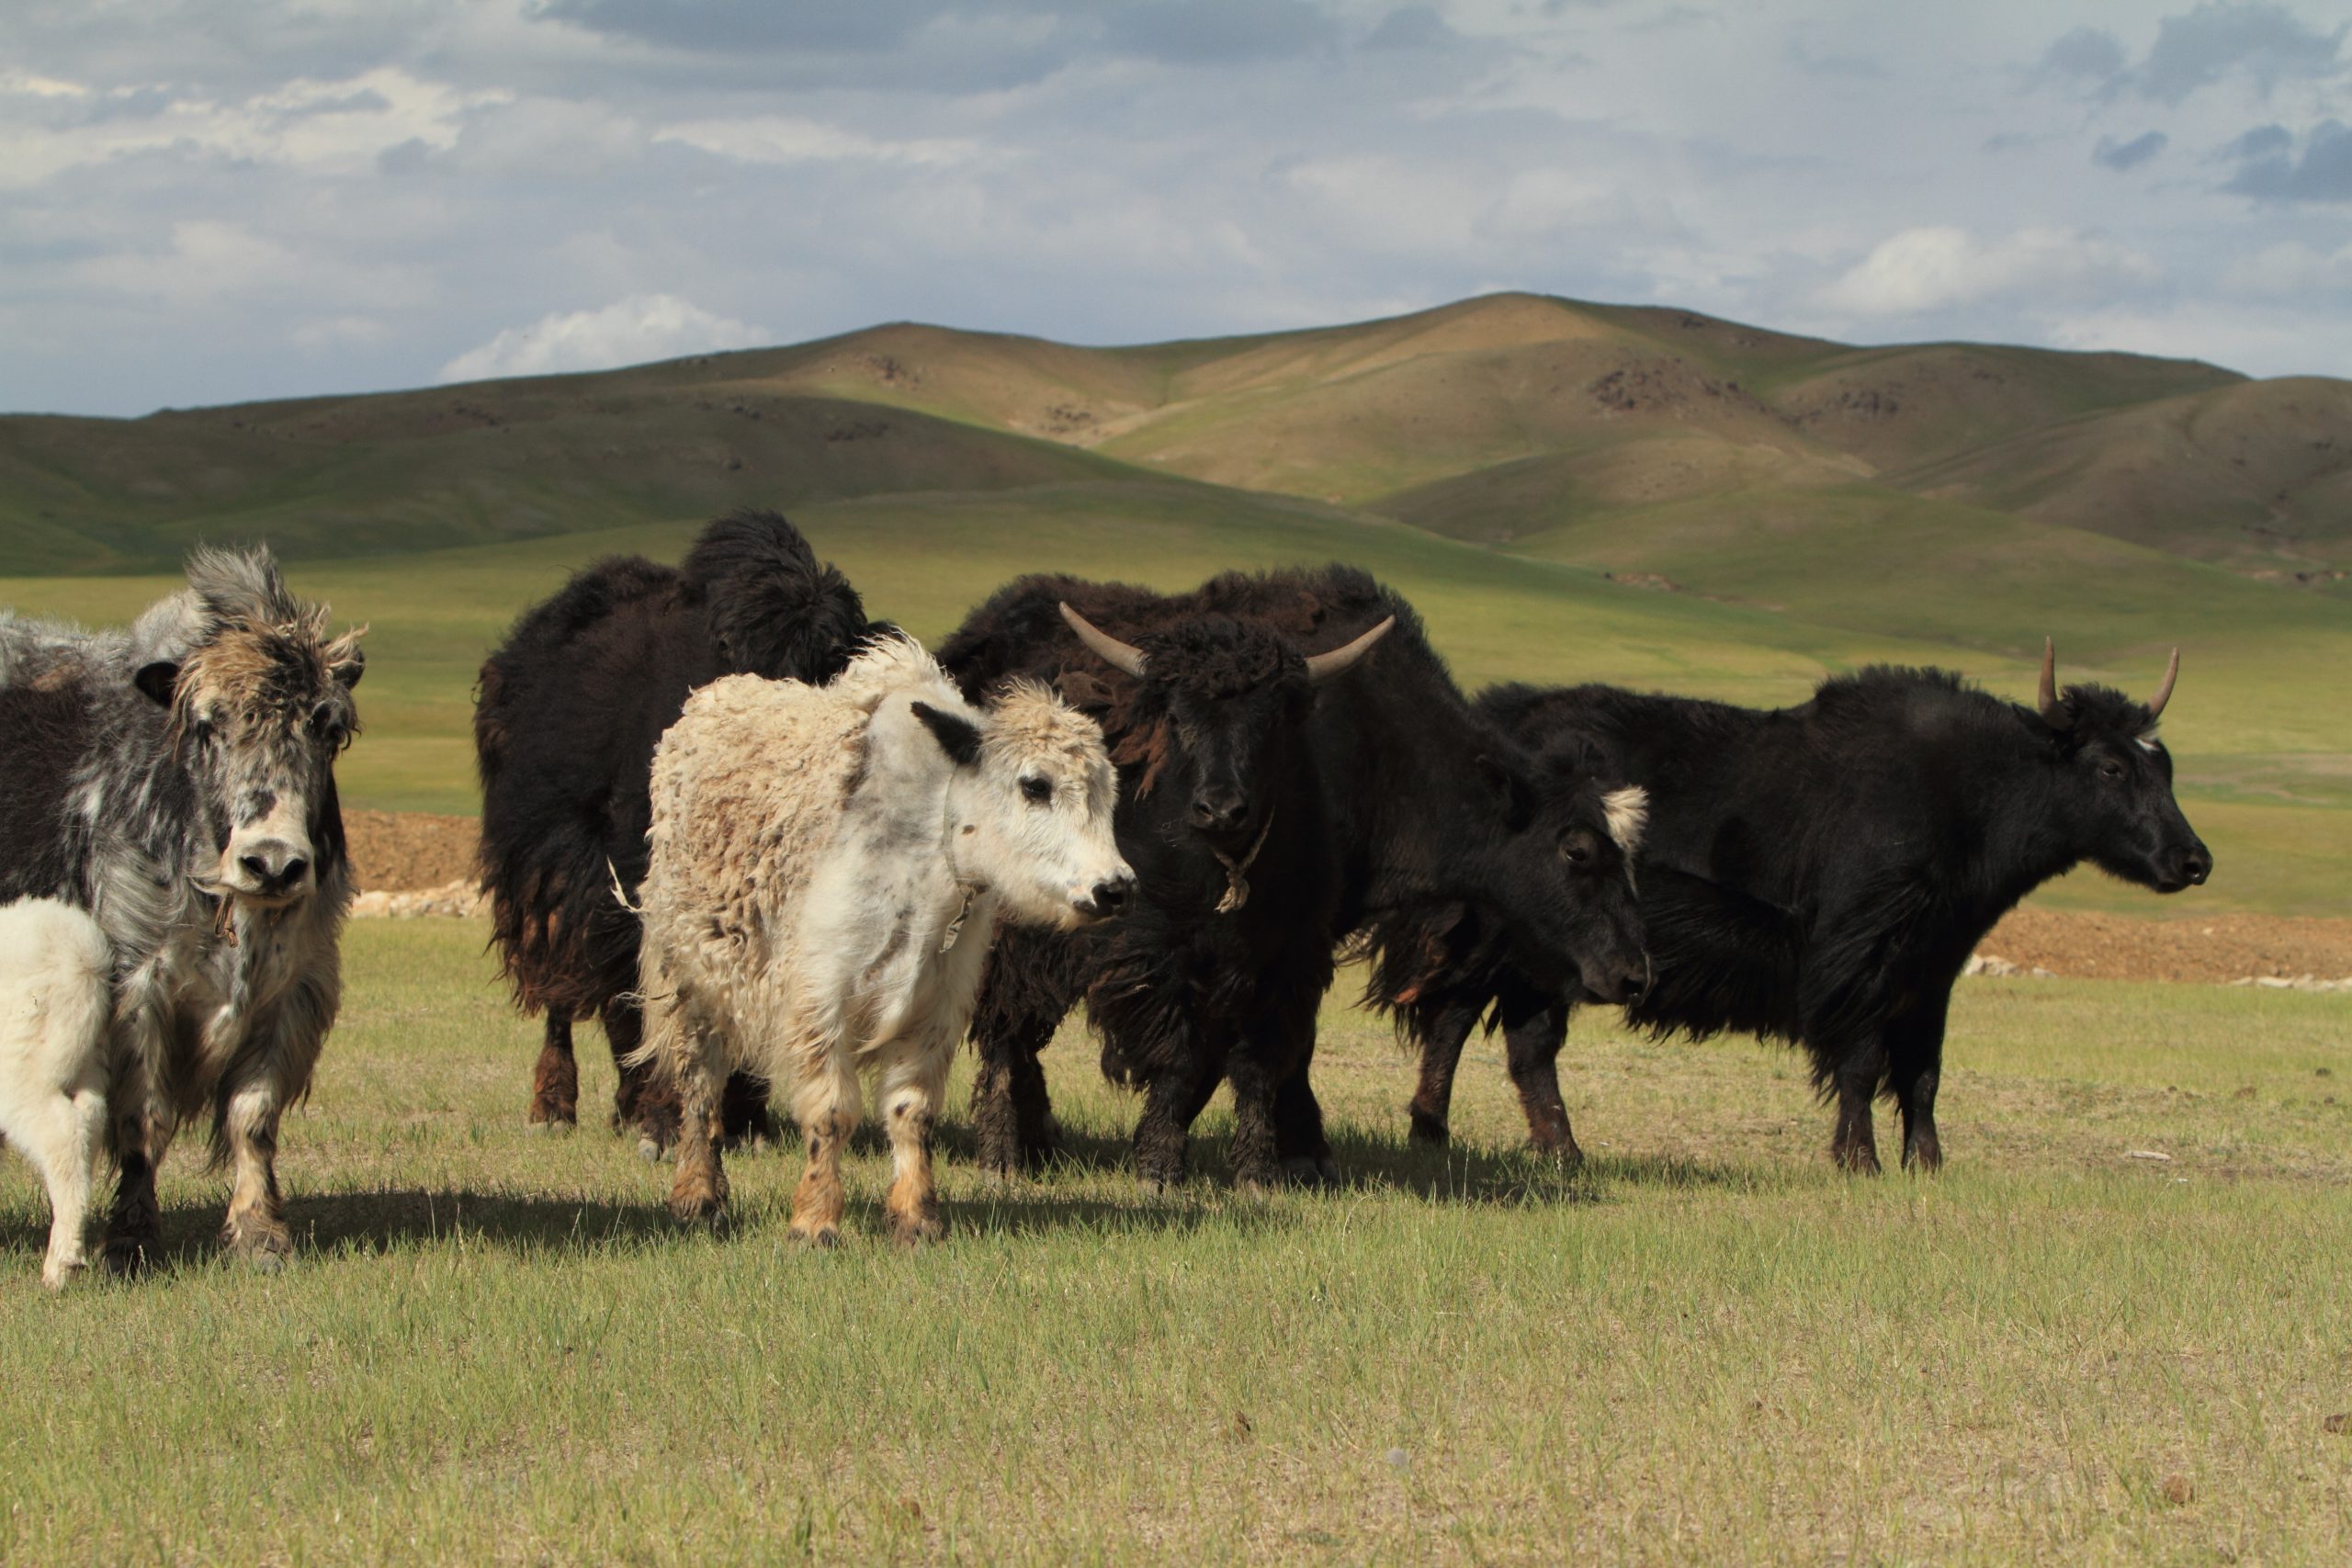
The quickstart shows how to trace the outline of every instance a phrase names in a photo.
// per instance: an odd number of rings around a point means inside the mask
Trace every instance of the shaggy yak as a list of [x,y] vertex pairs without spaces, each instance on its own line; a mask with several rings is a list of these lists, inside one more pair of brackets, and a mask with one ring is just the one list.
[[969,694],[1017,674],[1052,682],[1102,719],[1123,773],[1120,845],[1140,874],[1138,907],[1128,918],[1080,936],[1011,932],[992,966],[974,1029],[981,1063],[973,1110],[983,1168],[1005,1174],[1051,1149],[1049,1106],[1038,1055],[1080,996],[1102,1039],[1104,1072],[1146,1092],[1136,1144],[1139,1179],[1156,1188],[1184,1179],[1186,1132],[1223,1078],[1235,1091],[1234,1176],[1248,1185],[1333,1174],[1309,1076],[1317,1008],[1331,976],[1333,947],[1379,910],[1462,902],[1487,910],[1519,961],[1556,985],[1583,981],[1613,999],[1639,983],[1645,967],[1623,860],[1597,791],[1548,775],[1466,705],[1405,602],[1350,567],[1260,575],[1226,574],[1182,596],[1052,576],[1019,580],[976,611],[940,655]]
[[720,1080],[729,1068],[747,1068],[786,1091],[808,1145],[808,1168],[793,1199],[791,1234],[821,1246],[836,1242],[844,1201],[839,1161],[859,1118],[861,1069],[872,1069],[896,1168],[887,1204],[895,1238],[911,1246],[944,1234],[932,1180],[933,1122],[999,920],[1072,927],[1116,911],[1135,885],[1111,833],[1115,782],[1097,725],[1039,686],[1013,682],[985,705],[968,705],[920,646],[897,636],[877,640],[827,686],[730,676],[695,693],[654,754],[650,868],[642,886],[642,983],[650,1030],[639,1057],[678,1088],[684,1116],[671,1209],[682,1221],[716,1216],[727,1196],[716,1116]]
[[[520,1009],[545,1013],[545,1043],[536,1067],[527,1124],[575,1124],[578,1077],[571,1032],[575,1020],[600,1019],[617,1064],[640,1043],[642,1024],[635,998],[639,922],[610,896],[615,874],[631,890],[645,874],[649,770],[655,745],[693,689],[730,672],[822,682],[837,673],[871,631],[857,592],[837,570],[819,563],[797,529],[774,513],[742,512],[711,522],[676,570],[636,557],[611,557],[583,569],[556,595],[523,615],[481,671],[474,727],[483,800],[480,875],[492,898],[493,939]],[[621,1068],[612,1123],[639,1127],[643,1151],[655,1154],[674,1136],[676,1106],[662,1093],[647,1094],[641,1073]],[[730,1135],[766,1128],[763,1092],[741,1080],[729,1085],[726,1122]]]
[[[106,939],[104,1070],[9,1089],[14,1140],[35,1089],[51,1101],[26,1146],[46,1174],[94,1167],[103,1139],[120,1172],[104,1246],[109,1263],[130,1269],[148,1258],[159,1234],[154,1169],[182,1121],[209,1111],[215,1155],[232,1168],[224,1245],[256,1266],[275,1269],[292,1250],[274,1168],[282,1110],[303,1095],[340,998],[338,937],[352,887],[332,765],[358,724],[351,694],[364,666],[356,631],[330,639],[324,609],[293,598],[267,551],[196,550],[187,561],[187,588],[150,608],[129,632],[95,633],[0,615],[0,743],[12,774],[0,799],[0,901],[50,899],[85,912]],[[31,911],[15,917],[28,937],[5,982],[17,997],[29,986],[78,1008],[71,975],[87,960],[87,929]],[[62,1017],[48,1038],[16,1047],[54,1066],[86,1041]],[[81,1255],[51,1246],[52,1283],[72,1272]]]
[[[1481,707],[1528,745],[1566,765],[1600,765],[1647,786],[1652,815],[1638,876],[1657,977],[1626,1014],[1658,1035],[1745,1031],[1805,1046],[1819,1089],[1838,1106],[1832,1156],[1848,1170],[1878,1170],[1871,1101],[1891,1093],[1903,1117],[1905,1164],[1932,1170],[1942,1162],[1934,1113],[1951,989],[1975,943],[2030,890],[2086,861],[2118,877],[2169,894],[2206,881],[2213,862],[2172,796],[2172,758],[2154,732],[2178,674],[2178,651],[2147,704],[2094,683],[2057,690],[2053,652],[2047,645],[2036,704],[2004,703],[1945,671],[1877,667],[1824,682],[1808,704],[1769,712],[1594,685],[1566,689],[1498,688]],[[1426,1054],[1413,1115],[1417,1134],[1442,1138],[1454,1065],[1469,1025],[1489,1000],[1501,1007],[1512,1065],[1540,1058],[1547,1071],[1562,1044],[1566,1001],[1492,958],[1437,964],[1422,980],[1425,1005],[1406,1014]],[[1555,1092],[1550,1108],[1567,1151],[1575,1149]]]

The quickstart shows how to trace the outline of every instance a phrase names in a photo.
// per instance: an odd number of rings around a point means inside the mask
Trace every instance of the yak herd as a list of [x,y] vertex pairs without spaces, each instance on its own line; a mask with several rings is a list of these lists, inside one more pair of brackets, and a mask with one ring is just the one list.
[[[1870,667],[1772,712],[1593,685],[1461,692],[1403,598],[1349,566],[1221,575],[1183,594],[1041,575],[1006,585],[932,652],[881,621],[782,516],[746,511],[711,523],[677,569],[630,557],[598,561],[519,619],[481,669],[474,718],[492,940],[519,1007],[546,1020],[526,1122],[577,1120],[573,1024],[599,1021],[620,1070],[612,1122],[676,1161],[670,1207],[686,1222],[724,1211],[726,1145],[775,1132],[774,1090],[806,1143],[792,1235],[831,1245],[844,1212],[841,1161],[870,1079],[895,1166],[886,1213],[901,1243],[942,1235],[931,1152],[950,1062],[967,1036],[978,1056],[970,1115],[980,1166],[1012,1178],[1056,1150],[1042,1053],[1081,999],[1108,1077],[1140,1091],[1134,1167],[1148,1189],[1185,1179],[1189,1130],[1219,1085],[1231,1086],[1233,1177],[1247,1187],[1337,1178],[1312,1077],[1317,1012],[1340,962],[1362,961],[1367,997],[1419,1052],[1411,1134],[1442,1142],[1459,1053],[1474,1029],[1497,1029],[1537,1149],[1577,1157],[1555,1066],[1573,1007],[1606,1003],[1658,1035],[1746,1031],[1803,1046],[1837,1116],[1832,1155],[1849,1171],[1878,1170],[1873,1102],[1894,1100],[1906,1166],[1940,1165],[1934,1111],[1951,990],[1976,941],[2029,891],[2081,863],[2166,894],[2207,880],[2212,861],[2173,799],[2171,758],[2155,735],[2179,660],[2145,703],[2097,684],[2059,685],[2047,645],[2035,702],[2007,703],[1940,671]],[[358,633],[330,637],[323,609],[293,597],[266,550],[198,550],[180,590],[116,633],[0,615],[0,1133],[41,1172],[53,1210],[43,1281],[57,1287],[88,1266],[88,1206],[108,1164],[119,1174],[99,1257],[135,1270],[156,1244],[155,1167],[182,1122],[204,1113],[232,1182],[223,1244],[265,1269],[291,1251],[274,1168],[279,1115],[303,1094],[339,1001],[338,933],[353,887],[332,767],[357,728]]]

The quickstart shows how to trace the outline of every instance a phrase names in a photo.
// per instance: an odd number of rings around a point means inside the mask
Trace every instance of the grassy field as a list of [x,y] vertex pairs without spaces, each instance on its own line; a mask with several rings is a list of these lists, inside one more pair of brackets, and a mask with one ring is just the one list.
[[[1409,1073],[1382,1025],[1335,1005],[1317,1069],[1350,1184],[1340,1192],[1242,1199],[1222,1184],[1223,1105],[1207,1116],[1192,1190],[1143,1200],[1123,1164],[1133,1102],[1102,1085],[1081,1038],[1048,1056],[1073,1158],[1034,1185],[984,1190],[953,1142],[943,1174],[955,1232],[944,1248],[903,1256],[880,1239],[881,1156],[854,1158],[850,1239],[835,1255],[796,1253],[783,1237],[797,1148],[734,1160],[739,1222],[719,1237],[676,1234],[660,1205],[666,1179],[600,1130],[530,1139],[519,1124],[534,1036],[495,988],[477,923],[359,924],[345,944],[351,1001],[314,1089],[283,1139],[298,1264],[274,1280],[229,1269],[210,1250],[223,1190],[187,1147],[166,1168],[166,1267],[156,1279],[47,1298],[35,1282],[46,1213],[21,1164],[0,1180],[0,1419],[14,1435],[0,1560],[707,1562],[863,1559],[1278,1561],[2017,1561],[2341,1562],[2352,1550],[2352,1437],[2327,1428],[2352,1403],[2352,1295],[2343,1289],[2343,1238],[2352,1227],[2352,1044],[2338,996],[2058,982],[1963,982],[1942,1117],[1952,1166],[1939,1179],[1844,1179],[1823,1158],[1828,1129],[1792,1056],[1745,1042],[1657,1045],[1581,1021],[1563,1068],[1589,1168],[1566,1178],[1530,1162],[1492,1044],[1464,1063],[1454,1148],[1434,1155],[1402,1141]],[[609,1092],[609,1069],[590,1062],[583,1104]]]

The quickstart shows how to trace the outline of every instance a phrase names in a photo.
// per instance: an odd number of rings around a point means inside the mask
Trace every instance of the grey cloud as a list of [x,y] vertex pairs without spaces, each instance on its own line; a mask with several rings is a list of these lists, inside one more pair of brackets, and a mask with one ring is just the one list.
[[2330,119],[2312,129],[2298,158],[2288,143],[2264,134],[2279,129],[2270,126],[2240,138],[2233,146],[2252,142],[2265,151],[2245,159],[2237,172],[2222,188],[2265,201],[2286,203],[2352,203],[2352,128]]
[[2261,2],[2240,4],[2211,0],[2184,14],[2164,18],[2146,60],[2132,75],[2130,85],[2143,96],[2177,105],[2193,92],[2239,72],[2253,77],[2266,96],[2279,81],[2330,77],[2341,69],[2337,57],[2346,28],[2324,33],[2307,27],[2283,6]]
[[535,12],[537,17],[664,47],[700,51],[813,50],[818,51],[872,52],[902,43],[919,26],[952,8],[944,0],[818,0],[813,4],[782,0],[693,0],[684,5],[666,0],[549,0]]
[[1390,50],[1421,51],[1449,48],[1464,41],[1430,5],[1410,5],[1386,14],[1359,47],[1374,51]]
[[1189,65],[1230,64],[1295,57],[1334,45],[1340,38],[1337,25],[1326,15],[1300,0],[1154,0],[1113,10],[1105,18],[1104,39],[1116,52],[1136,54],[1167,63]]
[[2083,25],[2054,40],[2044,52],[2040,69],[2048,75],[2081,78],[2103,84],[2120,73],[2128,59],[2120,42],[2108,30]]
[[2152,130],[2125,142],[2118,143],[2111,138],[2102,136],[2092,154],[2092,162],[2100,166],[2120,173],[2135,168],[2157,156],[2168,143],[2169,139],[2164,132]]
[[2281,152],[2291,147],[2294,139],[2282,126],[2273,123],[2251,129],[2222,149],[2223,156],[2243,159],[2253,159]]

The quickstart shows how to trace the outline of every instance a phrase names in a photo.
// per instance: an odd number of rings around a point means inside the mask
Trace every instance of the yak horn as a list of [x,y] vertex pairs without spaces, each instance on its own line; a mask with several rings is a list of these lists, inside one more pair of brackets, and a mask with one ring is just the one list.
[[2044,656],[2040,675],[2038,707],[2042,720],[2053,729],[2070,729],[2074,723],[2074,716],[2059,699],[2054,675],[2054,643],[2046,636]]
[[2179,670],[2180,655],[2177,647],[2172,650],[2166,672],[2148,705],[2149,716],[2152,721],[2160,716],[2172,694]]
[[1396,617],[1392,615],[1350,642],[1336,649],[1308,657],[1306,661],[1310,682],[1319,682],[1336,676],[1358,662],[1394,626]]
[[1133,677],[1141,678],[1145,671],[1148,658],[1139,649],[1113,637],[1089,622],[1067,603],[1062,601],[1058,606],[1062,617],[1087,646],[1112,666]]

